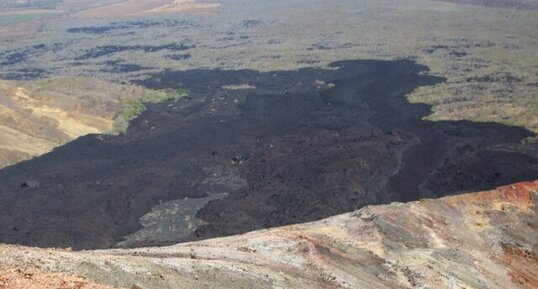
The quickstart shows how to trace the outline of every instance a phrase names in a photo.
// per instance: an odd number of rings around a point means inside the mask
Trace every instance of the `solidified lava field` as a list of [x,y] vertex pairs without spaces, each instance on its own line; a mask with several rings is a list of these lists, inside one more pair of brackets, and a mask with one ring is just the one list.
[[369,205],[453,194],[471,190],[478,191],[520,181],[538,178],[538,148],[521,142],[534,134],[524,129],[497,124],[462,121],[429,122],[421,119],[430,113],[429,105],[408,104],[405,96],[420,86],[436,84],[444,80],[425,75],[427,68],[410,61],[356,61],[335,62],[330,69],[308,69],[269,72],[212,70],[168,71],[139,82],[150,88],[189,88],[192,94],[175,102],[148,105],[148,110],[132,122],[126,134],[119,136],[92,135],[80,138],[46,155],[0,170],[0,242],[47,247],[104,248],[118,245],[129,246],[160,245],[240,233],[252,230],[315,220]]

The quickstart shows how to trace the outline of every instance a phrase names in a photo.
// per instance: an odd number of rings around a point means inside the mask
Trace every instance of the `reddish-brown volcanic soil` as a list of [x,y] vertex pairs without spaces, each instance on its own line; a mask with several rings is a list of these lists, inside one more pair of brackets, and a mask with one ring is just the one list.
[[[86,136],[45,155],[0,171],[0,242],[50,247],[103,248],[113,246],[129,235],[142,229],[141,220],[146,228],[123,245],[130,246],[164,244],[240,233],[252,230],[320,219],[367,205],[434,197],[467,191],[489,189],[500,185],[538,178],[537,148],[520,142],[533,134],[523,129],[491,123],[455,122],[428,122],[421,119],[430,112],[428,106],[407,103],[405,96],[418,86],[433,84],[443,80],[419,74],[427,69],[410,61],[348,61],[334,64],[335,70],[308,69],[269,72],[243,71],[208,71],[164,72],[140,83],[153,88],[189,87],[191,95],[176,102],[151,105],[145,113],[133,122],[125,136]],[[231,85],[248,89],[225,89]]]
[[196,1],[188,0],[154,0],[150,1],[140,0],[127,0],[123,1],[114,1],[100,5],[94,8],[90,7],[85,7],[85,9],[72,15],[72,17],[80,19],[103,18],[114,18],[130,16],[138,16],[156,13],[172,13],[185,12],[206,13],[211,11],[218,7],[220,4],[208,3],[197,3]]
[[[100,283],[128,288],[159,289],[193,288],[212,289],[247,288],[251,289],[288,288],[300,289],[329,288],[341,289],[420,288],[528,289],[537,288],[538,268],[537,250],[538,246],[538,209],[536,202],[538,195],[538,181],[513,184],[488,191],[412,202],[366,207],[356,211],[313,222],[252,232],[246,234],[163,247],[72,252],[54,249],[42,249],[0,244],[0,267],[24,274],[45,271],[54,281],[74,275],[84,276],[83,282],[95,281]],[[0,275],[7,271],[0,269]]]
[[90,281],[82,277],[78,277],[63,273],[54,273],[46,272],[33,268],[21,269],[23,268],[4,268],[0,267],[0,289],[111,289],[118,288],[105,285],[100,285]]
[[538,1],[534,0],[434,0],[437,1],[441,1],[462,4],[468,4],[484,6],[491,7],[514,8],[523,9],[538,9]]

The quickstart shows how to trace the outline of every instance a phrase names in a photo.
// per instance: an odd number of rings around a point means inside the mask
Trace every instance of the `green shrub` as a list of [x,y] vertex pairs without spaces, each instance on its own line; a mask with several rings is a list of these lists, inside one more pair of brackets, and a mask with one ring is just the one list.
[[129,100],[127,106],[127,107],[122,113],[125,119],[130,120],[134,119],[135,118],[139,115],[146,109],[145,105],[141,102],[139,101]]
[[126,131],[129,122],[139,116],[146,108],[146,103],[155,103],[176,101],[181,98],[185,96],[189,95],[190,91],[187,89],[178,89],[174,90],[148,90],[148,93],[139,100],[128,100],[123,110],[119,113],[115,119],[114,130],[119,133],[122,133]]

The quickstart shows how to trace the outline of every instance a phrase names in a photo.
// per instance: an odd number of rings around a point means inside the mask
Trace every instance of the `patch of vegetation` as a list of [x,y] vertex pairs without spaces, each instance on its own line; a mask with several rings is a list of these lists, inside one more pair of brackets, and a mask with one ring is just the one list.
[[537,145],[538,145],[538,136],[533,136],[535,137],[529,137],[523,141],[524,144]]
[[134,119],[140,115],[146,108],[146,104],[151,103],[169,102],[176,101],[181,98],[189,95],[190,91],[187,89],[179,89],[171,90],[165,89],[167,90],[148,90],[147,94],[138,100],[128,100],[124,108],[118,115],[115,119],[114,127],[116,132],[120,133],[124,133],[128,127],[130,121]]
[[82,55],[76,58],[78,60],[82,60],[95,58],[109,55],[120,52],[129,51],[141,51],[146,53],[157,52],[162,50],[177,51],[181,51],[188,50],[195,47],[191,45],[180,43],[172,43],[170,44],[160,45],[156,46],[150,45],[111,45],[99,46],[89,50]]
[[127,104],[127,106],[121,113],[124,118],[128,120],[130,120],[135,118],[142,113],[145,109],[145,108],[144,104],[139,101],[129,100]]
[[170,90],[166,89],[168,90],[151,90],[142,98],[141,102],[146,103],[153,103],[164,102],[175,101],[187,95],[191,92],[187,89],[180,89]]
[[222,86],[223,89],[230,90],[239,90],[252,89],[256,89],[256,86],[248,84],[240,84],[236,85],[226,85]]

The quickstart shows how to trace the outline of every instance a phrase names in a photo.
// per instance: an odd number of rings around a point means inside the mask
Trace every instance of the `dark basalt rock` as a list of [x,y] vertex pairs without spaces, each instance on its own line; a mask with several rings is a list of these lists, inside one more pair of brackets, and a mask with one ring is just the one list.
[[[126,134],[119,136],[86,136],[56,149],[47,155],[0,170],[0,242],[49,247],[98,248],[110,247],[141,228],[138,220],[156,205],[172,200],[204,198],[211,195],[227,193],[227,197],[211,200],[196,215],[206,223],[189,234],[167,242],[178,242],[238,233],[256,229],[314,220],[357,209],[365,205],[448,195],[470,190],[483,190],[520,181],[538,178],[537,148],[520,142],[533,134],[525,129],[498,124],[463,121],[428,122],[422,118],[430,113],[429,105],[408,103],[405,96],[420,86],[434,84],[444,80],[425,75],[426,67],[403,61],[348,61],[333,63],[334,70],[312,69],[273,72],[205,70],[166,71],[138,83],[156,89],[188,87],[192,95],[171,103],[151,104],[141,116],[133,121]],[[20,184],[30,178],[41,185],[32,189],[21,188]],[[223,86],[247,84],[257,89],[224,89]],[[141,240],[137,245],[149,245]]]

